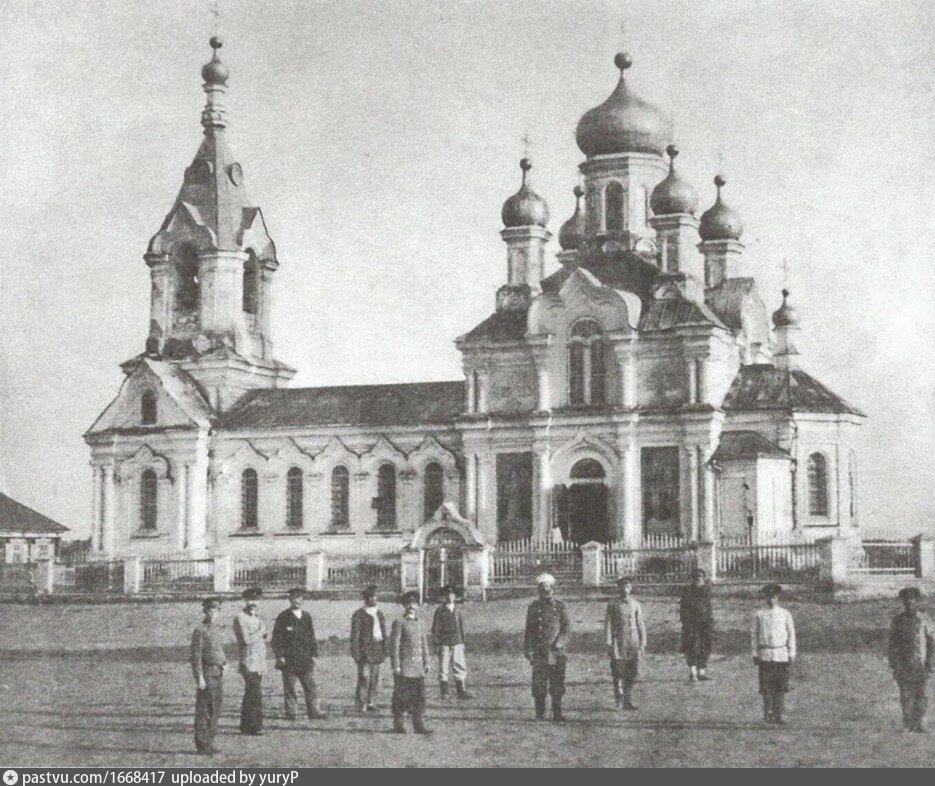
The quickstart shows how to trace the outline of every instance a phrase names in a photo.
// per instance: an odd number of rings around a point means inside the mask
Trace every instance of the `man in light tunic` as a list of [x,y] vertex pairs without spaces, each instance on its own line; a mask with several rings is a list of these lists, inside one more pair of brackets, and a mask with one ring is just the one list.
[[753,659],[759,670],[759,691],[763,698],[764,720],[768,723],[783,724],[784,697],[789,688],[789,670],[796,657],[796,637],[792,615],[778,604],[782,589],[778,584],[768,584],[761,590],[767,607],[756,611],[751,634]]
[[262,593],[261,588],[253,587],[244,591],[242,596],[245,603],[244,609],[235,616],[233,628],[239,651],[239,671],[244,681],[245,686],[240,715],[240,733],[257,736],[263,734],[262,687],[262,679],[267,667],[266,640],[267,633],[265,624],[257,614],[258,600]]

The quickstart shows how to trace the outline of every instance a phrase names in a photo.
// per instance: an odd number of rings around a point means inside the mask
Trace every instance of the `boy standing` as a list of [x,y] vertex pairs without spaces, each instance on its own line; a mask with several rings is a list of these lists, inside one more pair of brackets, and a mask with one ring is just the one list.
[[350,647],[351,655],[357,666],[357,685],[355,695],[356,708],[360,712],[371,712],[376,710],[375,700],[380,676],[380,667],[386,656],[386,646],[387,634],[384,614],[377,606],[377,586],[370,584],[363,591],[364,606],[353,613],[351,623]]
[[935,629],[930,619],[918,608],[922,595],[917,587],[908,587],[901,590],[898,595],[903,604],[904,609],[893,618],[890,630],[888,653],[888,660],[899,689],[904,729],[914,732],[924,732],[924,717],[927,706],[927,679],[935,664]]
[[390,639],[390,656],[394,674],[394,688],[392,701],[393,731],[397,733],[405,733],[403,722],[405,713],[409,711],[415,733],[427,735],[432,732],[424,726],[425,692],[425,674],[430,670],[428,643],[424,628],[416,613],[419,595],[415,590],[402,594],[401,601],[404,607],[403,617],[394,621]]
[[759,670],[759,691],[763,698],[764,720],[768,723],[783,724],[784,696],[789,688],[789,670],[796,657],[796,637],[792,615],[778,604],[782,589],[778,584],[768,584],[761,590],[767,607],[756,612],[752,630],[752,647],[753,659]]
[[191,662],[196,688],[194,736],[197,753],[204,755],[212,755],[218,752],[214,744],[223,698],[222,682],[225,659],[221,630],[215,622],[221,603],[218,598],[207,598],[202,602],[203,620],[193,631],[191,642]]
[[233,628],[239,651],[239,671],[244,680],[245,686],[240,715],[240,733],[258,736],[263,734],[262,691],[262,679],[266,669],[266,626],[257,614],[258,600],[262,593],[261,588],[255,587],[243,591],[245,607],[234,619]]
[[439,676],[441,697],[446,700],[449,695],[449,672],[453,673],[458,699],[464,700],[474,698],[465,688],[466,671],[464,627],[462,613],[457,607],[457,590],[452,584],[442,588],[442,593],[445,599],[435,610],[431,632],[433,642],[439,661]]
[[706,575],[703,569],[698,568],[693,571],[691,584],[683,588],[680,600],[679,615],[682,627],[681,645],[689,668],[689,682],[709,680],[706,670],[712,646],[713,634],[713,617],[710,588],[706,581]]
[[621,577],[616,582],[620,593],[619,598],[607,604],[605,619],[605,636],[614,689],[616,709],[635,710],[638,708],[632,703],[632,687],[638,676],[640,660],[645,656],[646,640],[646,632],[641,605],[632,596],[632,580],[628,577]]

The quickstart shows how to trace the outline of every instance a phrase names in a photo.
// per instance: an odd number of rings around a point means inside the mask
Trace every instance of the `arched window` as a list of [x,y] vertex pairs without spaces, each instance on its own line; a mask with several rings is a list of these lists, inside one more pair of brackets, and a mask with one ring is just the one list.
[[604,209],[605,229],[608,231],[622,231],[625,227],[625,192],[623,187],[618,181],[612,181],[605,189]]
[[192,312],[198,308],[200,295],[199,272],[199,263],[196,248],[186,244],[179,247],[177,251],[176,274],[176,287],[175,298],[176,310],[180,312]]
[[140,498],[140,528],[146,530],[155,530],[157,526],[158,504],[157,498],[158,490],[158,480],[156,472],[151,469],[145,469],[141,475]]
[[258,529],[258,475],[254,469],[245,469],[241,477],[241,528],[247,530]]
[[582,459],[575,463],[570,473],[571,480],[580,480],[587,481],[602,480],[605,476],[605,472],[603,467],[597,460],[588,458]]
[[824,455],[816,452],[809,456],[807,466],[809,514],[813,516],[829,516],[827,462]]
[[331,525],[334,530],[349,529],[349,470],[343,466],[337,466],[332,470],[331,485],[331,496],[332,516]]
[[442,504],[444,500],[444,472],[442,466],[434,462],[427,465],[425,469],[424,484],[424,512],[423,517],[426,521],[433,516]]
[[292,529],[301,529],[304,523],[303,504],[304,493],[303,488],[303,471],[297,467],[293,467],[288,470],[286,481],[286,496],[287,526]]
[[606,383],[606,356],[603,336],[600,326],[594,320],[586,319],[578,322],[573,326],[568,346],[569,358],[569,403],[574,406],[591,405],[600,405],[606,403],[607,398]]
[[155,425],[157,422],[157,402],[158,398],[156,392],[147,390],[141,395],[141,419],[142,425]]
[[378,483],[376,504],[377,510],[377,529],[388,530],[395,530],[396,526],[396,468],[391,464],[382,464],[378,472]]
[[242,311],[251,316],[257,316],[259,307],[259,266],[254,253],[250,251],[248,260],[244,263],[242,293]]

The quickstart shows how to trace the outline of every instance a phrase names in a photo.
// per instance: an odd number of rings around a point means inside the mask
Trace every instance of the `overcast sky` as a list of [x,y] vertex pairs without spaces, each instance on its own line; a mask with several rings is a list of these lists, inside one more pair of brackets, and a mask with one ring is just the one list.
[[[614,52],[625,47],[633,56],[630,85],[674,116],[681,172],[695,183],[705,208],[713,199],[711,180],[720,166],[728,180],[724,196],[746,221],[743,273],[755,276],[770,312],[778,306],[784,258],[802,329],[802,367],[869,414],[860,443],[861,514],[866,527],[933,528],[935,218],[933,180],[933,3],[901,1],[705,2],[339,2],[221,0],[222,55],[229,68],[229,134],[253,201],[261,206],[279,252],[272,319],[277,357],[299,369],[295,386],[458,379],[461,365],[452,340],[486,316],[507,273],[498,212],[518,184],[523,132],[529,131],[535,188],[550,202],[553,233],[571,212],[579,161],[573,133],[580,114],[605,99],[615,85]],[[6,64],[0,86],[0,402],[0,489],[87,536],[90,512],[89,452],[81,436],[120,388],[119,363],[143,351],[148,322],[149,276],[141,255],[170,207],[200,140],[201,68],[214,25],[208,0],[3,1],[0,5],[0,58]]]

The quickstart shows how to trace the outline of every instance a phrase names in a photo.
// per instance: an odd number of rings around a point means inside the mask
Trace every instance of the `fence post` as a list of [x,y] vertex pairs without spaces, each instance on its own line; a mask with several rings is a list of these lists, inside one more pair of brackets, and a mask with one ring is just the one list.
[[141,591],[143,580],[143,561],[141,557],[129,557],[124,559],[124,594],[136,594]]
[[832,588],[845,584],[848,577],[849,543],[847,539],[835,537],[831,537],[816,541],[821,549],[819,572],[819,578],[821,583]]
[[54,560],[42,560],[37,562],[36,586],[38,592],[51,595],[54,591],[55,565]]
[[705,571],[708,582],[713,583],[717,581],[717,567],[716,544],[712,541],[698,541],[695,546],[696,567]]
[[326,556],[324,552],[317,552],[306,554],[306,590],[311,591],[320,591],[324,589],[326,573]]
[[582,558],[582,584],[586,586],[600,586],[601,582],[602,562],[602,544],[592,541],[581,546]]
[[233,558],[229,555],[214,556],[213,575],[213,591],[216,593],[229,593],[231,590],[231,586],[233,575]]
[[911,539],[912,547],[912,556],[917,578],[924,579],[928,579],[935,578],[935,539],[928,535],[920,534]]

